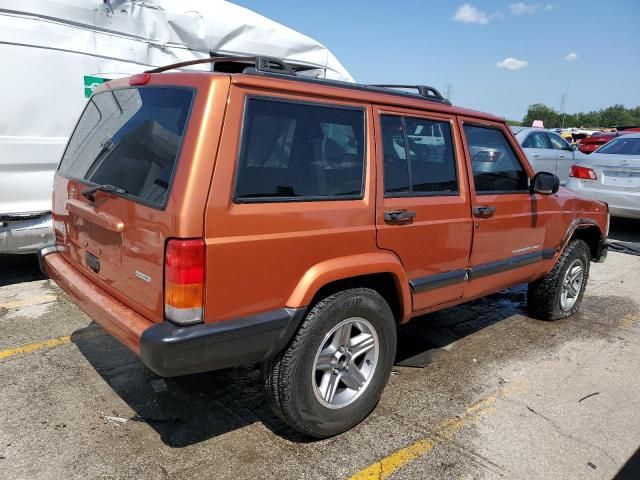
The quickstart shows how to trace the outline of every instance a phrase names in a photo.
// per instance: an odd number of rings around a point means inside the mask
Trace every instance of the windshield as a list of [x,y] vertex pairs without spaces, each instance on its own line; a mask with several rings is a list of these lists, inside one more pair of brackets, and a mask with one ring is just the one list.
[[69,142],[60,164],[59,173],[67,177],[81,180],[92,185],[108,184],[123,190],[122,194],[162,208],[166,199],[193,98],[193,91],[184,88],[144,87],[108,91],[94,95],[89,101]]
[[605,154],[632,155],[640,155],[640,138],[630,138],[622,136],[602,146],[595,152]]

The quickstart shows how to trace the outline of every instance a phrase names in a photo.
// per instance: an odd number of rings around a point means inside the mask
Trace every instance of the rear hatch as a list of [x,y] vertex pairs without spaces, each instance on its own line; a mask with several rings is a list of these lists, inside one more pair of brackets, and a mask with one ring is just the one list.
[[[190,170],[190,149],[185,140],[191,119],[196,93],[194,88],[164,85],[131,87],[113,88],[92,96],[77,125],[61,161],[54,185],[54,226],[58,243],[66,245],[64,254],[71,263],[100,287],[139,313],[156,322],[163,319],[163,271],[166,239],[185,233],[181,223],[179,197],[184,196],[184,186],[172,187],[180,165]],[[189,233],[202,236],[202,207],[192,215],[196,218]],[[105,186],[92,193],[98,186]]]

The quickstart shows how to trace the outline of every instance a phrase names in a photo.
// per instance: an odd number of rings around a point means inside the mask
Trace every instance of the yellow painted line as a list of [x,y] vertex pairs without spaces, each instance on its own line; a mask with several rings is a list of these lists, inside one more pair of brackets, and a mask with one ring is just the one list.
[[24,299],[5,302],[0,304],[0,308],[13,309],[28,306],[33,306],[57,301],[58,296],[50,294],[45,294]]
[[639,318],[637,315],[633,314],[626,314],[622,319],[620,325],[624,328],[630,327],[634,325],[637,321],[638,322]]
[[351,477],[351,480],[380,479],[385,479],[406,464],[427,453],[435,446],[435,442],[428,438],[416,442],[407,447],[397,451],[391,455],[373,464]]
[[61,337],[55,338],[36,343],[34,343],[15,348],[0,351],[0,359],[8,358],[17,355],[30,353],[47,348],[54,348],[68,343],[72,340],[70,336],[63,336]]
[[464,427],[476,422],[490,414],[495,410],[493,406],[496,400],[496,396],[490,396],[467,408],[462,415],[444,421],[437,426],[432,437],[420,440],[374,463],[352,476],[349,480],[365,480],[376,479],[383,480],[388,478],[394,473],[408,463],[430,452],[437,444],[451,439]]

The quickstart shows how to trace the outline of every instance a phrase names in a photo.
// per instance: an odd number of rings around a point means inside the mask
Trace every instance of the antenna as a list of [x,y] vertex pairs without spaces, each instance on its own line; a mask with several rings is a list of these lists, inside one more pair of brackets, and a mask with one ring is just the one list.
[[565,118],[565,107],[567,102],[569,91],[570,80],[570,76],[568,76],[566,89],[564,93],[562,94],[561,101],[560,109],[562,114],[562,126],[561,126],[564,130]]
[[450,83],[449,82],[446,86],[446,89],[445,98],[451,101],[452,84]]

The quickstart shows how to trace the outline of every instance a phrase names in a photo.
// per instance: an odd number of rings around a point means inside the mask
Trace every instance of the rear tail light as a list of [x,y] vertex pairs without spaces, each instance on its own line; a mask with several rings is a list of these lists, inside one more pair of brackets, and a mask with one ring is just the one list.
[[597,180],[596,174],[594,170],[590,168],[577,165],[572,165],[571,170],[570,176],[575,178],[589,180]]
[[203,307],[205,272],[205,245],[203,239],[172,239],[167,244],[165,258],[165,319],[180,325],[188,325],[203,322]]

